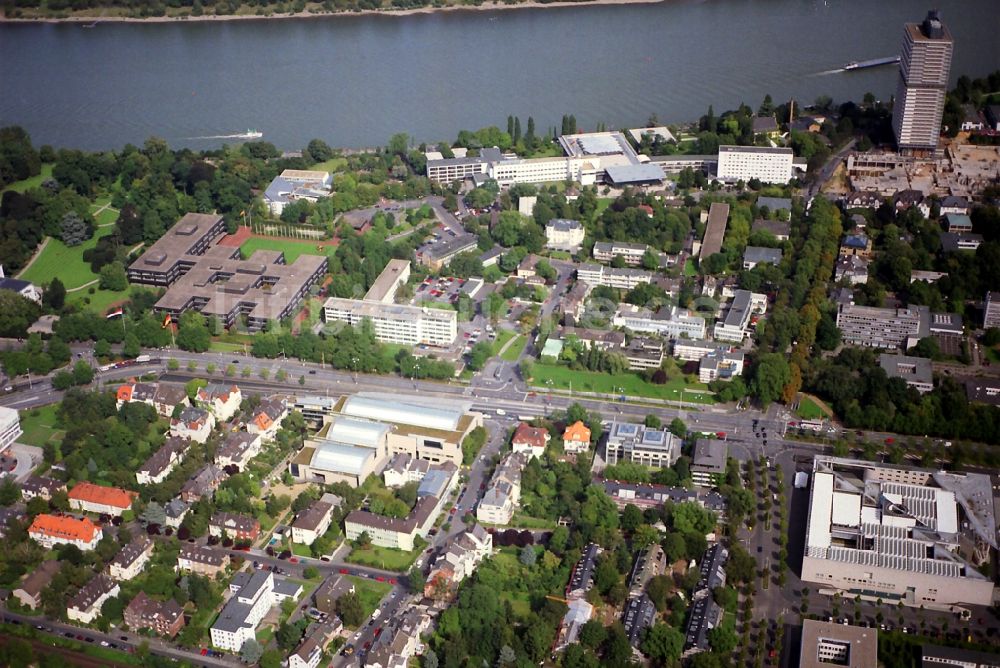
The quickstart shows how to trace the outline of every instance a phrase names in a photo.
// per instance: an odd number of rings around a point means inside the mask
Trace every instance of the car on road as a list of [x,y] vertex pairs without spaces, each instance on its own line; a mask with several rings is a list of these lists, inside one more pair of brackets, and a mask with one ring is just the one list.
[[348,574],[348,569],[344,568],[342,568],[338,570],[340,574]]

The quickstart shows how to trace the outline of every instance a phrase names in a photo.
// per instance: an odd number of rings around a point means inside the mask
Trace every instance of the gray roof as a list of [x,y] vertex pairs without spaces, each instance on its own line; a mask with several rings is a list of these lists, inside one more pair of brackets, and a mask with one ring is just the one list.
[[771,211],[785,210],[790,211],[792,206],[791,199],[774,197],[760,196],[757,201],[757,207],[766,207]]
[[665,177],[663,170],[660,166],[650,163],[643,163],[631,165],[615,165],[607,167],[606,172],[607,176],[614,184],[633,183],[639,183],[653,181],[662,181]]
[[478,237],[471,234],[462,234],[447,240],[441,241],[429,247],[424,253],[432,259],[443,259],[453,254],[466,250],[470,250],[478,244]]
[[790,222],[769,220],[762,219],[758,219],[753,222],[752,229],[753,232],[764,231],[769,233],[776,237],[782,236],[786,237],[790,236]]
[[454,472],[436,468],[429,470],[421,480],[418,486],[417,495],[419,497],[429,496],[439,498],[443,495],[452,479]]
[[576,220],[566,219],[552,219],[547,223],[546,227],[550,227],[559,231],[569,231],[583,228],[580,222]]
[[67,602],[67,609],[76,609],[82,611],[88,610],[100,598],[115,588],[117,584],[103,573],[99,573],[90,580],[87,584],[80,588],[76,594]]
[[0,289],[12,290],[19,293],[28,287],[33,286],[31,282],[19,279],[7,277],[0,278]]
[[277,595],[287,597],[295,597],[303,588],[301,584],[285,578],[279,578],[275,580],[273,590]]
[[778,124],[773,116],[765,116],[763,117],[754,117],[752,123],[752,130],[756,133],[778,131]]
[[900,378],[908,382],[932,383],[933,377],[931,359],[897,354],[881,353],[879,357],[879,365],[886,373],[889,378]]
[[122,548],[114,558],[111,563],[124,568],[129,566],[137,560],[152,544],[151,540],[145,536],[140,536]]
[[656,617],[655,605],[647,595],[643,594],[630,600],[626,603],[623,613],[623,626],[632,646],[637,647],[643,638],[645,629],[653,625]]
[[761,263],[780,264],[782,257],[782,249],[752,246],[747,246],[744,255],[744,262],[748,262],[757,264]]
[[726,441],[717,439],[698,438],[695,444],[692,459],[691,466],[714,473],[725,473],[728,454],[728,445]]

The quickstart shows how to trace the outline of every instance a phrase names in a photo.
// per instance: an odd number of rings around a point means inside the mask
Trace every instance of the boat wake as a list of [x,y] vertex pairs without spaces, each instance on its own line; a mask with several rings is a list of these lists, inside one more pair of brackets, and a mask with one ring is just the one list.
[[811,76],[823,76],[840,73],[840,72],[845,71],[841,68],[837,68],[835,69],[827,70],[815,73]]
[[184,138],[187,140],[199,140],[222,139],[257,139],[262,137],[263,133],[255,131],[247,131],[249,132],[232,134],[220,135],[198,136]]

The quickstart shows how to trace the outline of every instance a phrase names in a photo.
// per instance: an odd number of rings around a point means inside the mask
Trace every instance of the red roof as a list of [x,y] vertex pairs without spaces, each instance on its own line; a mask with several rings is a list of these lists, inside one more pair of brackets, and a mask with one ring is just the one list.
[[72,540],[77,540],[88,543],[92,541],[98,531],[100,531],[99,527],[88,518],[78,519],[67,516],[44,514],[37,515],[29,528],[29,534],[41,534],[56,538]]
[[549,438],[547,430],[543,428],[534,427],[522,422],[517,428],[513,437],[513,444],[528,446],[535,448],[544,448]]
[[138,497],[138,493],[113,487],[104,487],[88,482],[80,482],[67,494],[70,500],[106,505],[123,509],[130,508],[134,499]]

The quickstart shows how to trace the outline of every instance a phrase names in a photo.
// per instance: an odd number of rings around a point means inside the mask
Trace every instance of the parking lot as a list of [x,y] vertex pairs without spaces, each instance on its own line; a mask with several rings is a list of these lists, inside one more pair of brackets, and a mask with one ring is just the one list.
[[461,279],[449,277],[434,278],[429,277],[416,287],[413,298],[409,303],[417,305],[424,305],[431,303],[449,305],[457,310],[458,297],[468,285],[470,290],[476,279]]

